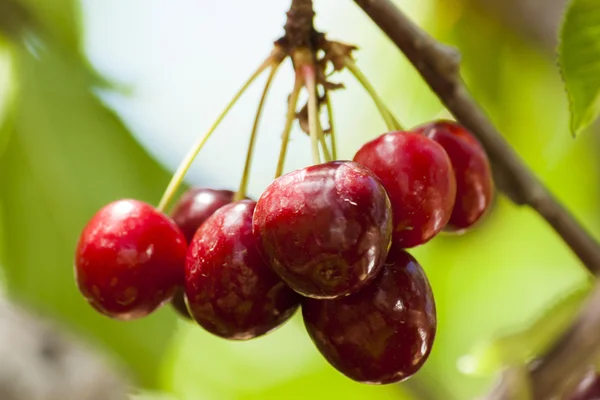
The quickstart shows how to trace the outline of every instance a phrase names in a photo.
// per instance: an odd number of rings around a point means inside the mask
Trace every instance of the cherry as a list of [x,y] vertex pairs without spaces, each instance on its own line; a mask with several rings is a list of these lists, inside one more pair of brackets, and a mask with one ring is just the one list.
[[393,239],[394,243],[406,249],[426,243],[443,229],[451,216],[456,194],[456,182],[449,157],[442,146],[427,137],[411,132],[398,131],[385,134],[363,145],[355,155],[354,160],[373,171],[380,180],[387,191],[391,200],[394,222]]
[[252,217],[256,203],[249,200],[243,200],[225,206],[219,209],[200,226],[191,243],[187,254],[185,288],[190,312],[199,325],[215,335],[228,339],[247,340],[270,332],[288,320],[299,306],[300,298],[271,270],[262,257],[257,237],[252,233]]
[[223,206],[232,202],[234,197],[234,192],[227,190],[218,190],[206,188],[192,188],[185,192],[174,207],[171,213],[173,219],[183,232],[189,244],[199,226],[210,216],[217,210]]
[[[234,191],[224,190],[218,190],[206,188],[193,188],[186,191],[180,198],[174,207],[171,213],[172,218],[182,231],[185,236],[188,243],[190,243],[200,225],[217,210],[223,206],[232,202],[235,195]],[[191,319],[185,301],[185,293],[182,287],[175,292],[171,304],[174,309],[184,318]]]
[[90,304],[100,312],[115,319],[130,320],[146,316],[171,298],[177,286],[183,282],[186,248],[185,238],[173,221],[150,205],[140,201],[126,199],[110,203],[95,214],[85,227],[77,245],[75,259],[75,274],[79,289]]
[[448,154],[455,173],[457,190],[454,208],[448,224],[444,230],[451,232],[461,232],[474,225],[484,214],[491,204],[493,196],[493,183],[490,164],[484,149],[473,135],[460,125],[454,122],[442,120],[428,123],[418,127],[414,131],[422,134],[442,145]]
[[385,260],[391,241],[391,210],[389,200],[385,190],[379,181],[370,171],[356,163],[348,161],[335,161],[294,171],[278,178],[264,191],[257,204],[253,221],[254,232],[259,236],[265,253],[272,267],[288,285],[302,295],[315,298],[335,298],[355,292],[370,282],[378,273]]
[[580,383],[573,394],[567,399],[571,400],[595,400],[600,399],[600,377],[596,371],[590,370],[586,375]]
[[437,322],[434,298],[427,278],[421,267],[412,256],[398,247],[392,246],[385,265],[376,279],[359,292],[343,298],[328,300],[304,299],[302,306],[304,322],[310,336],[323,356],[338,370],[348,377],[358,382],[374,384],[389,384],[407,379],[419,370],[429,356],[436,332]]

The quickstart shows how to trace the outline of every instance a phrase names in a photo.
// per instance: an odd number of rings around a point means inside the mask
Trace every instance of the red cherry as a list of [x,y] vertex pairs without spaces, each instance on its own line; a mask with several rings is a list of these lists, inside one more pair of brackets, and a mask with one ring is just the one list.
[[252,217],[256,203],[249,200],[243,200],[225,206],[219,209],[200,226],[191,243],[187,256],[185,289],[190,312],[195,320],[209,332],[227,339],[246,340],[265,334],[280,326],[290,318],[298,307],[300,299],[267,265],[260,252],[257,238],[252,231]]
[[[188,243],[190,243],[196,231],[202,223],[212,215],[217,210],[223,206],[232,202],[235,194],[234,192],[227,190],[218,190],[206,188],[192,188],[185,192],[173,208],[171,215],[174,221],[179,227],[185,236]],[[171,304],[178,313],[185,318],[191,319],[186,304],[184,288],[178,288],[173,297]]]
[[120,200],[109,204],[96,213],[83,230],[76,250],[75,263],[75,274],[79,289],[90,304],[100,312],[115,319],[130,320],[146,316],[171,298],[177,286],[182,283],[187,245],[183,234],[169,218],[150,205],[136,200]]
[[171,213],[172,218],[182,231],[189,243],[192,239],[196,231],[201,224],[217,210],[223,206],[232,202],[234,197],[234,192],[227,190],[218,190],[206,188],[192,188],[185,192],[174,207]]
[[358,291],[376,276],[385,260],[391,241],[391,210],[388,197],[380,182],[370,171],[356,163],[339,161],[309,167],[289,173],[275,180],[264,192],[258,201],[253,221],[254,231],[260,238],[265,253],[272,267],[290,287],[305,296],[316,298],[334,298]]
[[429,356],[436,333],[437,322],[435,305],[432,291],[427,278],[421,267],[412,256],[399,248],[393,246],[383,269],[376,279],[359,292],[343,298],[328,300],[304,299],[302,307],[304,320],[308,333],[321,353],[335,368],[348,377],[358,382],[374,384],[389,384],[407,379],[419,370]]
[[595,400],[600,399],[600,377],[595,370],[590,370],[585,376],[579,384],[572,395],[567,399],[572,400]]
[[453,211],[445,231],[460,232],[474,225],[488,209],[492,201],[494,188],[490,164],[486,153],[475,137],[463,127],[455,122],[447,121],[435,121],[415,128],[415,132],[421,133],[440,144],[446,151],[451,161],[456,178],[457,192],[456,199]]
[[421,135],[411,132],[391,132],[383,135],[367,143],[356,153],[354,160],[373,171],[380,180],[387,191],[391,201],[394,221],[393,242],[403,248],[413,247],[426,243],[441,231],[446,225],[451,215],[456,195],[456,182],[449,157],[441,145]]

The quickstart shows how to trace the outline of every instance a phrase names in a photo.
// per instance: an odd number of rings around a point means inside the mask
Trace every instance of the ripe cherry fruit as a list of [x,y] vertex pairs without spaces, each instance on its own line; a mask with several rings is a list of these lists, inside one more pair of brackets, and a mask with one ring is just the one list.
[[254,231],[260,238],[265,253],[272,267],[288,285],[302,295],[315,298],[335,298],[358,291],[376,276],[385,260],[391,241],[391,210],[389,200],[385,190],[379,181],[370,171],[356,163],[336,161],[300,169],[279,177],[264,191],[257,204],[253,221]]
[[585,376],[571,395],[567,400],[595,400],[600,399],[600,375],[592,368]]
[[304,299],[302,307],[304,321],[309,334],[321,353],[335,368],[348,377],[359,382],[373,384],[389,384],[407,379],[419,370],[429,356],[436,332],[437,323],[434,299],[427,277],[421,267],[413,257],[400,248],[393,246],[381,272],[373,282],[359,292],[343,298],[331,300]]
[[373,171],[388,192],[392,204],[394,223],[393,242],[403,248],[408,248],[423,244],[430,240],[445,227],[451,215],[456,195],[456,182],[449,157],[441,145],[426,137],[412,132],[399,131],[385,134],[363,145],[355,155],[354,160]]
[[234,197],[234,192],[227,190],[218,190],[206,188],[192,188],[185,192],[174,207],[171,213],[173,219],[183,232],[189,244],[199,226],[217,210],[223,206],[232,202]]
[[[174,221],[179,227],[185,236],[189,245],[196,231],[204,221],[210,217],[214,212],[223,206],[232,202],[235,194],[232,190],[218,190],[206,188],[191,188],[184,193],[173,208],[171,215]],[[186,305],[184,288],[180,287],[175,293],[171,302],[172,307],[184,318],[191,319]]]
[[76,250],[75,263],[75,274],[79,289],[90,304],[100,312],[115,319],[129,320],[146,316],[171,298],[177,286],[182,284],[187,246],[184,236],[174,222],[150,205],[136,200],[120,200],[109,204],[96,213],[83,230]]
[[416,127],[414,131],[422,134],[440,144],[448,154],[455,174],[457,188],[455,204],[449,221],[444,230],[451,232],[461,232],[474,225],[484,214],[491,204],[493,197],[493,181],[489,161],[486,153],[475,137],[463,127],[455,122],[442,120],[429,123]]
[[261,255],[258,241],[252,230],[252,217],[256,203],[249,200],[243,200],[224,206],[218,210],[201,225],[191,243],[187,254],[185,288],[189,309],[194,319],[208,331],[223,338],[239,340],[247,340],[270,332],[288,320],[299,306],[300,298],[269,267]]

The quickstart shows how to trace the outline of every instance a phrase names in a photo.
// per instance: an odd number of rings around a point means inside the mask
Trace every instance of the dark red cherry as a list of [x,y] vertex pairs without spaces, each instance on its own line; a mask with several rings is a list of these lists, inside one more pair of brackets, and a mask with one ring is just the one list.
[[323,356],[339,371],[355,381],[372,384],[387,384],[405,380],[417,372],[428,358],[433,344],[437,326],[436,311],[433,295],[427,278],[421,267],[412,256],[398,247],[392,246],[387,261],[378,277],[365,288],[359,292],[343,298],[331,300],[304,299],[302,306],[304,322],[310,336]]
[[393,242],[403,248],[408,248],[424,244],[440,232],[446,225],[451,215],[456,195],[456,183],[450,160],[442,146],[427,137],[411,132],[391,132],[383,135],[367,143],[356,153],[354,160],[373,171],[388,192],[392,206],[394,222]]
[[192,239],[196,231],[201,224],[217,210],[223,206],[232,202],[234,197],[234,192],[227,190],[218,190],[206,188],[192,188],[185,192],[174,207],[171,213],[172,218],[182,231],[189,243]]
[[189,309],[194,319],[209,332],[227,339],[246,340],[265,334],[280,326],[291,317],[299,305],[300,297],[283,282],[269,267],[261,255],[257,238],[252,231],[252,217],[256,203],[249,200],[243,200],[225,206],[219,209],[200,226],[191,243],[187,254],[185,288]]
[[[172,218],[182,231],[185,236],[188,243],[190,243],[196,231],[202,223],[216,211],[223,206],[232,202],[235,194],[234,192],[227,190],[218,190],[206,188],[193,188],[186,191],[180,198],[174,207],[171,213]],[[182,316],[191,320],[185,301],[185,293],[182,287],[175,292],[171,304],[174,309]]]
[[316,298],[334,298],[358,291],[376,276],[385,260],[390,244],[392,227],[390,202],[384,188],[379,181],[370,171],[356,163],[348,161],[336,161],[294,171],[278,178],[266,189],[258,201],[253,219],[254,231],[260,238],[265,253],[272,267],[290,287],[305,296]]
[[567,400],[596,400],[600,399],[600,377],[594,369],[588,372],[575,390],[575,391]]
[[486,153],[475,137],[462,126],[454,122],[441,120],[429,123],[415,128],[415,132],[421,133],[440,144],[448,154],[455,173],[457,189],[456,199],[452,214],[445,230],[452,232],[460,232],[474,225],[484,214],[492,203],[494,188],[490,164]]
[[75,275],[79,289],[90,304],[103,314],[116,319],[129,320],[146,316],[171,298],[177,286],[182,284],[187,246],[184,236],[173,221],[150,205],[136,200],[120,200],[109,204],[96,213],[83,230],[76,250],[75,263]]

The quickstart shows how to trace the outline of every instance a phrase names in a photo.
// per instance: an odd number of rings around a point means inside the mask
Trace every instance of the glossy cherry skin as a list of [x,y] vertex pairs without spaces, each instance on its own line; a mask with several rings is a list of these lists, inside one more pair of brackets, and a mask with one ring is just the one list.
[[269,267],[262,256],[257,238],[252,231],[252,217],[256,203],[249,200],[243,200],[225,206],[219,209],[200,226],[189,247],[186,264],[185,290],[191,314],[198,324],[215,335],[232,340],[247,340],[263,335],[279,327],[291,317],[299,306],[300,297],[281,280]]
[[481,145],[473,135],[463,127],[455,122],[442,120],[433,122],[417,127],[414,131],[422,134],[437,142],[444,148],[450,159],[455,174],[457,188],[455,204],[449,221],[444,230],[451,232],[462,232],[474,225],[485,213],[492,203],[494,192],[494,186],[490,164],[486,153]]
[[394,221],[393,242],[403,248],[410,248],[426,243],[439,233],[446,225],[451,215],[456,195],[456,182],[449,157],[441,145],[426,137],[412,132],[399,131],[385,134],[363,145],[355,155],[354,160],[373,171],[380,180],[387,191],[391,200]]
[[235,194],[231,191],[227,190],[218,190],[206,188],[192,188],[185,192],[174,207],[171,213],[172,218],[182,231],[189,243],[192,239],[196,231],[201,224],[217,210],[223,206],[232,202]]
[[567,400],[596,400],[600,399],[600,377],[596,371],[592,370],[587,373],[583,380],[580,383],[573,394]]
[[310,336],[319,350],[332,366],[348,377],[359,382],[371,384],[387,384],[405,380],[418,371],[427,359],[432,348],[437,328],[436,310],[433,295],[427,278],[421,267],[412,256],[400,248],[393,246],[383,269],[376,279],[358,293],[340,299],[328,300],[304,299],[302,306],[304,322]]
[[287,284],[302,295],[315,298],[336,298],[358,291],[375,277],[384,263],[391,241],[391,209],[389,199],[381,183],[370,171],[356,163],[348,161],[336,161],[309,167],[291,172],[277,179],[264,191],[257,204],[253,220],[254,231],[260,238],[265,253],[272,267]]
[[150,205],[140,201],[126,199],[110,203],[95,214],[85,227],[80,237],[75,256],[75,271],[76,281],[81,292],[90,304],[100,312],[115,319],[130,320],[146,316],[164,303],[170,300],[177,287],[183,283],[185,261],[187,246],[185,238],[173,221]]
[[[171,215],[174,221],[179,227],[185,236],[188,243],[190,243],[200,225],[217,210],[223,206],[232,202],[235,195],[234,191],[224,190],[219,190],[207,188],[191,188],[184,193],[173,208]],[[175,293],[171,302],[172,307],[184,318],[191,319],[186,305],[185,292],[181,286]]]

